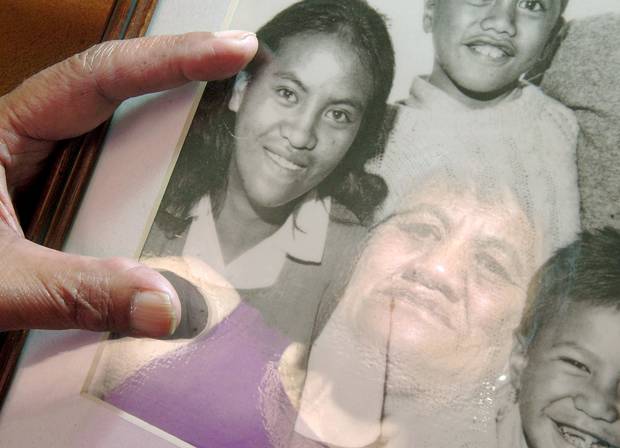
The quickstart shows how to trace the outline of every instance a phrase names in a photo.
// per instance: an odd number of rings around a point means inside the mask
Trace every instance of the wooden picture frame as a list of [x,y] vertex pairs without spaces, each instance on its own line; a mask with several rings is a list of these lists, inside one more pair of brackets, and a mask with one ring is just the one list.
[[[54,249],[60,249],[80,203],[83,193],[96,162],[109,122],[105,122],[84,136],[59,143],[51,168],[43,184],[44,188],[37,206],[26,230],[28,239]],[[108,19],[106,27],[101,37],[101,41],[135,38],[145,34],[158,0],[117,0]],[[24,330],[0,333],[0,410],[10,384],[17,362],[29,332]]]

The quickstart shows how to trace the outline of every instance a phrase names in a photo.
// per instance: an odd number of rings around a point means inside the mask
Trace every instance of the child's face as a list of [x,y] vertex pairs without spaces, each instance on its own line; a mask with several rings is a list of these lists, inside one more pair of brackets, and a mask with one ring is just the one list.
[[596,307],[582,303],[571,305],[561,317],[545,322],[545,329],[533,343],[526,357],[521,375],[520,408],[525,435],[531,448],[577,447],[620,447],[620,312],[606,307]]
[[432,31],[435,48],[435,64],[430,81],[450,94],[459,91],[468,95],[500,95],[513,88],[515,82],[534,65],[548,41],[561,13],[561,0],[426,0],[425,15],[425,30]]
[[334,35],[318,34],[291,37],[283,41],[274,58],[251,81],[238,83],[228,107],[236,112],[235,135],[237,139],[231,165],[230,183],[243,189],[254,206],[270,208],[285,205],[316,187],[338,164],[352,145],[361,124],[371,91],[371,76],[352,47]]

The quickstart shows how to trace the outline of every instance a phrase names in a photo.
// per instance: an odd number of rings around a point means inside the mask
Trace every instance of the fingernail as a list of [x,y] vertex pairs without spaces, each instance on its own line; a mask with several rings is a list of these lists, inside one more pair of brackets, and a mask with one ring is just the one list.
[[215,32],[214,35],[219,38],[226,38],[231,39],[244,40],[256,36],[255,33],[245,31],[237,30],[226,30],[224,31]]
[[130,324],[133,331],[141,335],[155,337],[170,336],[175,330],[178,324],[178,319],[170,296],[164,292],[150,291],[142,291],[135,294],[132,299],[130,314]]

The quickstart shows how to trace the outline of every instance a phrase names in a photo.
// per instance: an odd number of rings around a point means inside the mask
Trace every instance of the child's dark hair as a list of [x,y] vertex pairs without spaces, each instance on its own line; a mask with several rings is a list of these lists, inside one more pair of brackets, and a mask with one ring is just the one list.
[[527,346],[532,343],[547,322],[562,315],[571,303],[583,303],[596,307],[609,307],[620,311],[620,231],[609,226],[603,229],[582,232],[575,242],[557,251],[537,272],[530,283],[528,294],[528,303],[519,330]]
[[[362,221],[370,216],[387,194],[386,184],[381,178],[366,172],[363,166],[382,149],[386,135],[383,125],[387,99],[391,89],[394,75],[394,53],[390,37],[383,17],[363,0],[305,0],[294,4],[278,14],[257,32],[258,40],[265,49],[259,51],[259,57],[245,70],[251,78],[260,69],[261,59],[268,59],[269,53],[276,55],[283,41],[290,37],[316,33],[333,34],[353,48],[372,76],[372,93],[356,138],[348,152],[336,168],[318,187],[320,197],[330,196],[350,210]],[[216,213],[225,187],[234,143],[235,114],[227,109],[235,81],[233,77],[227,80],[208,83],[161,205],[157,221],[167,232],[180,233],[187,227],[192,207],[206,194],[211,194],[213,207]]]
[[534,65],[524,76],[527,81],[536,85],[540,85],[546,71],[551,65],[553,59],[561,44],[565,38],[567,30],[567,24],[563,15],[568,5],[569,0],[561,0],[560,7],[560,15],[550,35],[550,37],[542,53]]

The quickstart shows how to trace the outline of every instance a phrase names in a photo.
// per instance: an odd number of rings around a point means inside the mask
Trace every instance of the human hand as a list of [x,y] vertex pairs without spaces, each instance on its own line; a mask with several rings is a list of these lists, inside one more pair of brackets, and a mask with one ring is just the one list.
[[129,97],[176,87],[193,80],[212,80],[230,77],[245,66],[258,50],[254,34],[230,31],[219,33],[192,33],[176,36],[161,36],[103,43],[59,63],[35,75],[0,100],[0,331],[31,328],[50,329],[77,328],[100,331],[115,331],[137,335],[159,337],[171,334],[180,320],[181,308],[178,296],[168,281],[159,274],[133,260],[118,258],[100,260],[93,258],[66,254],[39,246],[25,239],[14,210],[9,192],[29,182],[35,177],[56,141],[77,136],[94,128],[109,118],[119,104]]

